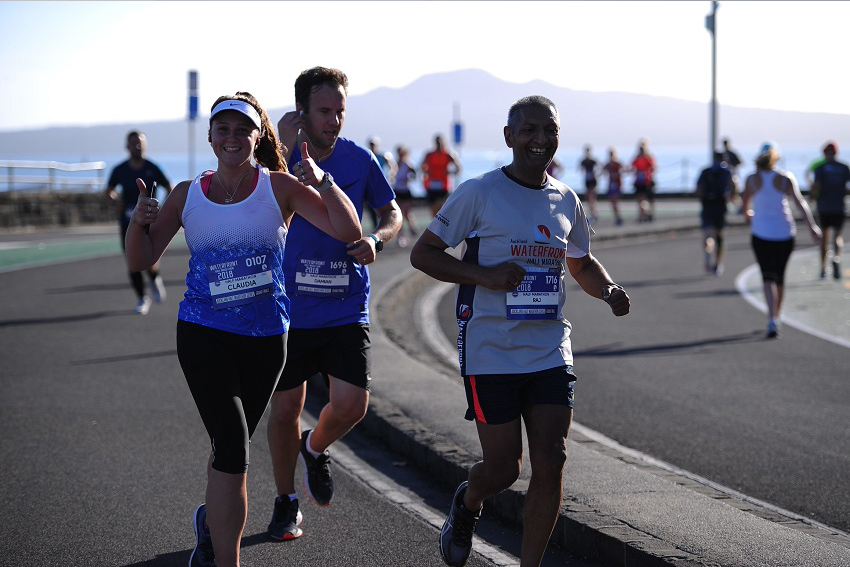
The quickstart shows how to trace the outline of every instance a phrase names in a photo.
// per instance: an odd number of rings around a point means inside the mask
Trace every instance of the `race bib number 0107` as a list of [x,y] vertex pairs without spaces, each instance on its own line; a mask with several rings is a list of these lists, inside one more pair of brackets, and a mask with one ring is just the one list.
[[272,292],[274,287],[268,254],[259,253],[235,258],[213,264],[207,265],[207,276],[214,308],[220,309],[242,305],[253,302]]

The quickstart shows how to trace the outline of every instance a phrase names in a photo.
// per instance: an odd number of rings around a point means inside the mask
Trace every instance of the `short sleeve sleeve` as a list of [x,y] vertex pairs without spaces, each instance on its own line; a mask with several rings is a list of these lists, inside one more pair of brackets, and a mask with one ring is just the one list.
[[575,221],[569,234],[567,240],[567,247],[566,256],[572,258],[580,258],[586,256],[590,251],[590,242],[593,231],[588,220],[580,200],[576,196],[575,213]]
[[462,242],[477,230],[481,212],[484,202],[481,186],[474,180],[469,180],[459,185],[454,192],[450,193],[445,203],[432,221],[428,224],[428,229],[435,234],[448,245],[453,248]]

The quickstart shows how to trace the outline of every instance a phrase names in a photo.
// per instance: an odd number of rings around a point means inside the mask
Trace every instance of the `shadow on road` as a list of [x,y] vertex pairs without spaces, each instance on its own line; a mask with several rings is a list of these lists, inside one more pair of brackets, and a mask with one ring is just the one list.
[[72,366],[90,365],[120,362],[124,362],[138,360],[146,360],[158,357],[176,357],[178,353],[176,349],[172,350],[155,352],[143,352],[132,354],[94,359],[71,361]]
[[738,297],[740,294],[737,289],[731,288],[726,289],[710,290],[704,291],[686,292],[676,293],[672,295],[673,298],[678,299],[708,298],[715,297]]
[[[93,284],[76,286],[61,288],[49,288],[44,290],[46,295],[57,295],[79,293],[114,291],[120,291],[129,289],[129,282],[124,283],[102,284]],[[181,279],[176,279],[172,280],[163,280],[166,288],[176,288],[183,287],[185,290],[185,280]],[[146,284],[148,279],[147,274],[144,277]]]
[[663,277],[656,279],[650,279],[638,281],[628,281],[624,280],[618,282],[627,290],[638,288],[642,288],[660,286],[675,286],[680,285],[701,283],[705,282],[708,277],[707,275],[696,275],[698,276],[678,277],[680,278]]
[[683,354],[698,348],[733,343],[745,343],[761,341],[764,339],[764,334],[761,330],[722,337],[709,338],[692,341],[670,343],[629,348],[617,348],[621,343],[600,346],[592,349],[578,351],[574,352],[574,357],[605,357],[646,354],[663,356],[669,354]]
[[128,309],[121,310],[105,311],[93,313],[44,318],[22,319],[17,319],[0,321],[0,328],[37,325],[50,325],[62,323],[75,323],[119,316],[128,316],[139,317],[134,312]]
[[[183,550],[157,555],[157,557],[149,560],[125,565],[124,567],[172,567],[176,565],[187,565],[192,550]],[[267,533],[263,532],[247,536],[243,536],[241,540],[240,547],[245,548],[250,546],[272,542]]]

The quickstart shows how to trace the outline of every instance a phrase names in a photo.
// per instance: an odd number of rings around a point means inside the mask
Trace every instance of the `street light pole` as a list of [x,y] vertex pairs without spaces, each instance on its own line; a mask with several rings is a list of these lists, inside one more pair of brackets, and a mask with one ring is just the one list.
[[188,164],[189,169],[188,174],[188,179],[192,179],[195,174],[195,122],[198,112],[198,74],[196,70],[190,70],[188,75],[189,81],[189,89],[188,133]]
[[717,109],[716,86],[716,27],[717,21],[716,14],[718,6],[718,1],[712,0],[712,12],[706,16],[705,26],[711,34],[712,41],[711,60],[711,75],[712,73],[711,86],[710,117],[710,148],[709,163],[713,163],[713,154],[717,147]]

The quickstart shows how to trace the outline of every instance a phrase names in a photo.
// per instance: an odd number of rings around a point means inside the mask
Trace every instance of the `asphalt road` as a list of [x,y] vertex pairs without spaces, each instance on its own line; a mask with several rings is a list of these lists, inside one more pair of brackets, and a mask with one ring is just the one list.
[[[194,541],[191,520],[195,507],[203,500],[208,440],[177,362],[175,344],[176,311],[184,285],[188,251],[175,246],[163,260],[163,273],[169,295],[164,304],[154,305],[147,317],[132,314],[134,302],[121,256],[105,248],[94,247],[84,258],[71,262],[0,272],[0,339],[3,345],[0,384],[4,393],[0,405],[0,490],[4,520],[0,526],[0,565],[153,566],[186,565]],[[443,565],[437,550],[438,532],[452,495],[356,429],[334,453],[337,495],[331,508],[303,504],[305,536],[294,542],[270,543],[265,535],[274,493],[264,420],[252,442],[249,478],[249,517],[243,540],[243,565],[297,564],[301,565],[412,566]],[[482,520],[470,566],[516,565],[520,539],[517,529]],[[55,232],[50,236],[6,237],[5,242],[44,242],[43,251],[68,238]],[[590,566],[556,550],[547,555],[547,565]]]
[[[735,287],[735,276],[754,262],[747,230],[735,227],[727,233],[728,253],[724,276],[709,276],[703,271],[701,245],[697,234],[679,234],[600,243],[593,252],[630,294],[633,307],[631,315],[615,321],[605,307],[573,285],[567,300],[567,316],[573,324],[573,344],[577,381],[575,420],[621,443],[740,492],[842,530],[850,532],[850,493],[846,479],[850,466],[850,386],[847,348],[786,326],[779,340],[765,340],[766,316],[744,300]],[[440,301],[440,324],[449,338],[457,336],[452,293]],[[797,245],[811,247],[804,233]]]

